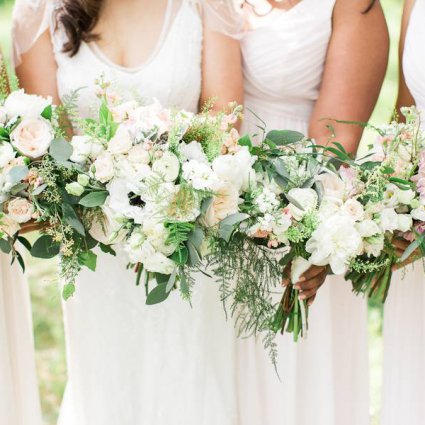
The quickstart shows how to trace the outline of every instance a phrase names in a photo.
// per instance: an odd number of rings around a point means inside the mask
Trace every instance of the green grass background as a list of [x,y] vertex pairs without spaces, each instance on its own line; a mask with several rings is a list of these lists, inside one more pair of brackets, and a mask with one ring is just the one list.
[[[64,340],[60,301],[54,276],[55,262],[43,262],[28,260],[30,264],[28,275],[31,288],[37,364],[45,425],[55,425],[64,389],[66,377],[66,370]],[[402,7],[402,0],[381,0],[388,22],[391,38],[391,58],[384,86],[377,106],[371,121],[376,124],[388,121],[394,107],[397,88],[398,69],[397,62],[397,49]],[[382,372],[382,308],[377,305],[369,305],[369,312],[370,354],[371,425],[379,425],[380,396]],[[5,54],[9,53],[11,16],[13,1],[9,0],[0,0],[0,43]]]

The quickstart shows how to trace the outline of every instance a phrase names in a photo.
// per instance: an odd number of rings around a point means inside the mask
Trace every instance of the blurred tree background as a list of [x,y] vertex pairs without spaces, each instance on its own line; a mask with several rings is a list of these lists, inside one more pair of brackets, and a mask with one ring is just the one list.
[[[35,341],[37,356],[37,364],[45,425],[55,425],[65,385],[66,377],[65,350],[64,344],[63,325],[61,313],[61,301],[54,276],[55,262],[29,260],[28,275],[32,294]],[[379,102],[372,118],[373,124],[382,123],[388,121],[392,113],[397,91],[398,61],[397,52],[402,6],[402,0],[381,0],[388,22],[391,38],[391,56],[386,78]],[[380,395],[382,372],[382,308],[378,305],[369,305],[369,312],[371,401],[371,425],[379,425]],[[10,47],[10,29],[13,0],[0,0],[0,44],[5,55],[9,55]],[[373,135],[365,134],[366,141]]]

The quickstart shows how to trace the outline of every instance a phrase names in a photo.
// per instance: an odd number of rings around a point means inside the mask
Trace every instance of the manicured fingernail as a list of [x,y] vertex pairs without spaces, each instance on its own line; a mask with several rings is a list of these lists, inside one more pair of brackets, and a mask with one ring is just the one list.
[[295,286],[294,284],[294,289],[298,290],[302,290],[301,289],[300,285],[296,284]]
[[299,296],[299,300],[303,301],[304,300],[306,299],[306,295],[302,294],[300,295]]
[[299,280],[301,282],[307,281],[305,280],[307,279],[303,276],[301,276]]

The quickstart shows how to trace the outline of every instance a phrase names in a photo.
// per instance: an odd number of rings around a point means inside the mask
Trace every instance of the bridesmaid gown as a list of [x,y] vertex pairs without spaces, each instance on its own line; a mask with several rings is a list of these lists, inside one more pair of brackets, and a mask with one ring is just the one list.
[[[420,260],[395,274],[384,311],[384,352],[382,425],[397,425],[401,424],[420,425],[425,424],[425,274],[423,265]],[[422,120],[425,116],[425,59],[422,53],[425,40],[425,0],[416,0],[411,16],[406,36],[403,61],[403,66],[406,82],[418,108],[422,114]]]
[[[146,306],[144,289],[135,286],[135,272],[126,269],[126,255],[119,253],[116,258],[99,253],[96,273],[84,271],[78,279],[76,296],[63,304],[67,349],[68,373],[69,378],[59,422],[60,425],[233,425],[238,424],[236,398],[234,358],[235,345],[233,327],[226,322],[216,284],[206,276],[197,274],[191,308],[176,291],[165,303],[155,306]],[[162,33],[149,59],[139,66],[131,69],[119,66],[106,57],[95,43],[83,43],[77,55],[70,57],[61,50],[66,37],[62,29],[52,28],[51,33],[57,65],[58,90],[62,99],[73,90],[83,87],[78,103],[80,115],[90,116],[97,101],[93,82],[101,73],[124,95],[136,94],[147,101],[157,98],[165,107],[178,107],[195,112],[198,107],[201,83],[202,36],[203,28],[197,2],[188,0],[168,0]]]
[[[10,265],[10,257],[1,252],[0,257],[0,423],[10,425],[41,425],[41,415],[34,357],[33,335],[29,289],[19,264]],[[0,51],[0,75],[4,72],[2,56]]]
[[[350,284],[342,278],[331,277],[320,290],[311,310],[308,338],[295,345],[289,335],[278,337],[280,382],[261,344],[249,339],[238,344],[238,387],[246,390],[240,393],[243,425],[365,425],[369,423],[368,400],[368,387],[367,316],[365,300],[352,296]],[[268,129],[293,129],[307,134],[309,119],[318,96],[327,51],[332,31],[332,17],[335,0],[303,0],[288,11],[274,10],[268,15],[249,19],[248,29],[241,37],[245,83],[245,99],[246,115],[242,133],[259,133],[257,126],[259,122],[250,111],[266,122]]]

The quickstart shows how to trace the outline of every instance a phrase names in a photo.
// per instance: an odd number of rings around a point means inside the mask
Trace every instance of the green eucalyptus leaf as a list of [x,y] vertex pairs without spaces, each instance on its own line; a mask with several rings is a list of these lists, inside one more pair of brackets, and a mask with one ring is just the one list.
[[213,201],[213,196],[206,198],[202,201],[201,206],[201,214],[206,214],[206,213],[211,205]]
[[153,305],[158,304],[166,300],[169,296],[170,295],[170,291],[167,292],[167,283],[163,283],[159,284],[154,288],[150,291],[147,297],[146,302],[147,305]]
[[15,196],[21,192],[27,189],[28,188],[28,184],[22,183],[18,183],[11,188],[10,193]]
[[188,241],[186,244],[187,246],[189,256],[188,257],[188,265],[192,267],[195,267],[200,264],[201,260],[201,259],[200,255],[198,251],[192,243]]
[[79,204],[85,207],[90,208],[98,207],[103,206],[108,196],[108,192],[106,191],[95,191],[97,192],[92,192],[83,197],[79,202]]
[[17,239],[29,252],[31,252],[32,246],[30,242],[24,237],[20,236],[18,236]]
[[246,220],[250,217],[250,215],[245,213],[236,213],[230,215],[223,219],[220,223],[220,227],[225,226],[233,226],[242,222]]
[[189,233],[188,237],[188,241],[194,246],[197,251],[199,251],[203,242],[205,238],[205,236],[204,232],[201,227],[197,226],[195,226],[195,228]]
[[402,262],[406,260],[410,257],[419,246],[419,242],[418,240],[414,240],[407,248],[403,254],[400,259],[400,262]]
[[272,142],[276,145],[279,146],[293,144],[301,141],[305,136],[301,133],[296,131],[288,130],[273,130],[266,134],[266,139]]
[[67,141],[66,140],[61,138],[62,139],[54,139],[51,143],[49,150],[49,154],[57,161],[63,163],[61,162],[65,162],[71,157],[73,150],[72,145]]
[[86,233],[83,225],[79,219],[74,209],[71,205],[64,203],[63,205],[62,203],[63,220],[68,224],[76,231],[84,237]]
[[72,284],[68,284],[64,285],[62,293],[63,299],[66,301],[74,295],[76,290],[75,285],[71,283]]
[[177,271],[178,270],[174,270],[172,274],[171,274],[167,283],[166,290],[167,292],[171,292],[171,291],[174,287],[176,281]]
[[82,253],[78,256],[79,264],[86,267],[92,271],[96,271],[97,259],[97,255],[91,251],[87,251]]
[[249,135],[245,135],[239,139],[238,144],[241,146],[245,146],[250,148],[254,145],[252,145],[251,137]]
[[35,196],[39,195],[40,194],[47,188],[47,184],[43,184],[39,186],[32,191],[32,195]]
[[9,172],[8,177],[9,175],[9,181],[12,186],[17,184],[19,183],[28,176],[29,170],[27,166],[17,166],[12,168]]
[[0,239],[0,249],[3,253],[8,254],[11,252],[12,248],[11,244],[8,240],[2,239]]
[[33,245],[31,249],[31,255],[36,258],[48,259],[56,257],[60,251],[60,244],[56,242],[48,235],[44,235],[39,238],[36,241]]

